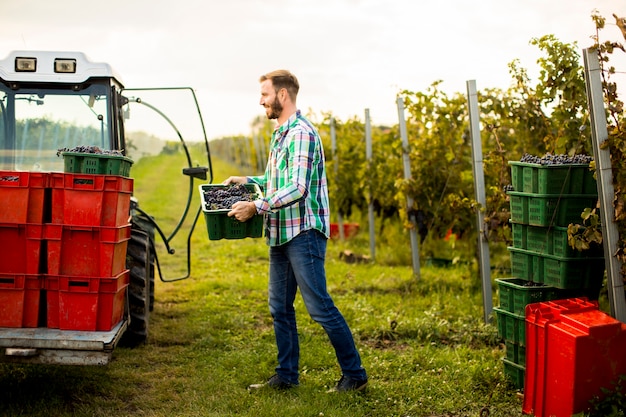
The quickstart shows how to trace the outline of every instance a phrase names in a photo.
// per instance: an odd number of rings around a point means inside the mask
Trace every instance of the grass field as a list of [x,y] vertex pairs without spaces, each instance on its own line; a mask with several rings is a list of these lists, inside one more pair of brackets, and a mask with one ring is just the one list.
[[[112,362],[105,367],[0,366],[0,416],[163,416],[296,416],[325,417],[388,416],[521,416],[521,399],[504,375],[501,358],[505,355],[494,325],[484,325],[479,280],[474,270],[464,265],[447,268],[422,267],[420,280],[415,278],[410,266],[389,266],[343,263],[338,254],[345,249],[355,249],[350,242],[329,242],[327,265],[329,291],[351,326],[371,380],[366,393],[326,394],[341,375],[332,349],[321,327],[309,318],[299,297],[296,302],[301,343],[301,386],[285,393],[266,390],[251,393],[245,388],[252,383],[262,382],[274,372],[276,354],[272,326],[267,306],[267,248],[263,239],[209,241],[203,218],[192,236],[192,274],[188,280],[170,283],[157,282],[155,303],[148,344],[135,349],[117,348]],[[181,167],[170,158],[141,159],[131,171],[136,180],[136,193],[146,210],[170,227],[180,201],[186,199],[187,183],[179,180]],[[166,275],[174,277],[185,273],[184,232],[174,240],[177,256],[159,255]],[[216,183],[235,173],[233,168],[215,162]]]

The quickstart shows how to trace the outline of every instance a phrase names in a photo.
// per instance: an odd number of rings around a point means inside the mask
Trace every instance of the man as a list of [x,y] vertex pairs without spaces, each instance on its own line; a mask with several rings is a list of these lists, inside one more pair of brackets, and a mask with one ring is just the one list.
[[365,390],[368,380],[348,325],[327,291],[324,265],[329,228],[329,207],[324,152],[318,132],[296,107],[296,99],[299,89],[297,77],[285,70],[277,70],[261,76],[261,103],[268,118],[277,120],[277,126],[271,139],[269,159],[264,176],[244,177],[229,177],[223,184],[255,182],[264,190],[264,197],[252,202],[236,202],[228,214],[243,222],[258,214],[266,216],[266,236],[269,247],[269,307],[273,320],[278,353],[276,372],[266,383],[251,385],[250,389],[265,386],[280,389],[290,388],[299,385],[299,345],[294,304],[296,293],[299,288],[307,310],[311,317],[324,328],[335,350],[343,374],[333,390],[340,391]]

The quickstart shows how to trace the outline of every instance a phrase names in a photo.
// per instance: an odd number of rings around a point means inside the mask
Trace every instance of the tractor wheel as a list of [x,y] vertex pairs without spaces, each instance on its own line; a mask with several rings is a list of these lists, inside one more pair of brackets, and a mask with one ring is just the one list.
[[145,343],[148,337],[149,317],[154,298],[154,258],[149,234],[133,224],[131,231],[131,236],[128,242],[126,266],[130,271],[130,280],[128,288],[128,303],[130,322],[121,342],[125,346],[133,347]]

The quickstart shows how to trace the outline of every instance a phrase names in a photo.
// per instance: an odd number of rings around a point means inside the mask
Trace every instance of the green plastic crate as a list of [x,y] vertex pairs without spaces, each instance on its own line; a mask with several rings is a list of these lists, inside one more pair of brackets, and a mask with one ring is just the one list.
[[514,161],[508,161],[511,168],[511,172],[512,184],[515,191],[530,193],[547,194],[556,194],[560,195],[569,194],[576,194],[597,195],[597,190],[596,181],[590,168],[589,164],[544,165]]
[[510,380],[512,384],[516,389],[521,390],[524,388],[525,370],[525,366],[520,365],[503,358],[504,372],[505,376]]
[[500,309],[507,311],[511,313],[524,316],[525,312],[525,308],[527,304],[551,300],[559,297],[558,289],[544,284],[538,284],[528,280],[520,278],[503,278],[501,279],[496,279],[499,291]]
[[581,195],[569,195],[537,194],[517,192],[509,192],[510,199],[511,219],[512,222],[537,226],[555,226],[566,227],[571,223],[582,223],[581,215],[585,208],[595,207],[597,200],[597,196]]
[[574,290],[581,289],[588,290],[589,298],[596,298],[604,277],[605,263],[603,257],[580,257],[572,258],[533,253],[532,251],[509,247],[511,258],[511,272],[513,276],[534,282],[565,290]]
[[603,281],[605,266],[604,258],[565,258],[553,256],[545,256],[543,262],[543,282],[548,285],[563,289],[571,289],[582,288],[590,290],[591,298],[599,291]]
[[[246,222],[241,222],[232,217],[227,216],[229,209],[211,210],[207,210],[204,197],[204,191],[210,188],[226,188],[227,186],[219,184],[204,184],[199,187],[202,203],[202,209],[204,213],[208,234],[209,240],[232,239],[240,239],[248,237],[253,238],[263,237],[264,217],[260,215],[254,216]],[[251,192],[256,193],[258,197],[262,197],[262,193],[257,184],[245,184],[246,188]]]
[[529,222],[529,216],[528,205],[529,199],[528,195],[520,192],[508,192],[509,196],[511,218],[510,221],[517,224],[522,224],[527,225]]
[[524,224],[514,223],[510,223],[513,243],[513,247],[521,249],[527,249],[527,231],[529,226]]
[[505,356],[507,360],[515,364],[525,367],[526,353],[526,347],[505,339]]
[[[554,254],[555,249],[554,244],[554,235],[559,234],[560,238],[558,242],[567,244],[567,228],[562,228],[552,227],[528,226],[527,235],[527,250],[540,254]],[[565,242],[562,241],[562,234],[564,230],[565,236]],[[567,248],[558,249],[559,252],[565,252]]]
[[526,346],[525,335],[525,316],[512,313],[497,307],[493,309],[496,313],[496,317],[499,336],[505,340],[507,340],[522,346]]
[[540,256],[530,251],[513,247],[508,247],[511,261],[511,275],[520,278],[540,284],[543,283],[543,258]]
[[526,235],[526,240],[527,244],[525,249],[541,254],[572,258],[578,258],[599,257],[603,256],[603,250],[601,245],[594,245],[589,250],[581,251],[575,249],[570,246],[568,242],[568,231],[567,227],[561,227],[557,226],[551,227],[527,226]]
[[64,159],[64,172],[69,173],[95,174],[108,175],[114,175],[128,177],[130,176],[130,171],[133,161],[127,157],[115,155],[95,154],[85,153],[63,152],[62,155]]

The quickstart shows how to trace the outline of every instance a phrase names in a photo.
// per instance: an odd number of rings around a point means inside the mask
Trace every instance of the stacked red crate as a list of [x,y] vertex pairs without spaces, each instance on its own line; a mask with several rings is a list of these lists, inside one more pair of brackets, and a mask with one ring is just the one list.
[[129,270],[125,270],[117,275],[109,278],[103,277],[92,277],[57,275],[50,275],[46,276],[47,301],[47,327],[52,328],[57,328],[66,330],[109,331],[122,319],[125,306],[125,292],[129,282]]
[[523,410],[524,414],[531,414],[538,417],[565,417],[590,411],[592,399],[601,400],[613,386],[620,376],[626,373],[626,363],[623,359],[623,353],[626,349],[626,325],[599,310],[597,302],[584,297],[529,304],[526,307],[526,329],[527,347]]
[[133,189],[133,182],[131,178],[113,175],[62,173],[51,173],[49,182],[52,193],[52,215],[51,223],[56,224],[113,227],[122,227],[129,224],[130,208],[130,199]]
[[0,211],[0,327],[37,327],[39,323],[40,294],[43,283],[42,275],[41,252],[43,236],[44,199],[49,177],[47,173],[34,172],[0,171],[0,200],[2,204]]
[[129,222],[130,202],[133,186],[133,179],[115,175],[60,173],[51,173],[50,177],[51,199],[51,222],[45,225],[44,238],[47,243],[47,273],[45,282],[47,305],[47,326],[66,330],[109,331],[121,320],[124,309],[125,294],[129,281],[129,273],[125,268],[126,252],[131,230]]

